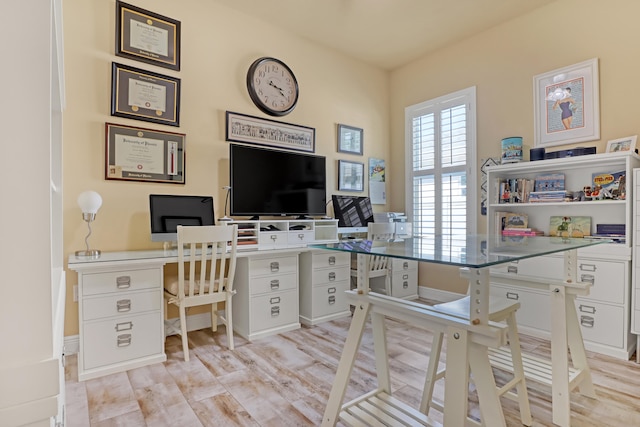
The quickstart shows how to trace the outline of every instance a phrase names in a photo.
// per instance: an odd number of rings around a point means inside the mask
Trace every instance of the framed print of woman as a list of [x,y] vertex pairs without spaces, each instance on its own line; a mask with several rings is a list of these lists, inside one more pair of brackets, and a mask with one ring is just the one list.
[[[551,133],[565,130],[574,129],[584,126],[583,111],[580,107],[583,96],[584,79],[580,78],[574,80],[553,85],[549,89],[547,99],[548,108],[551,108],[547,115],[547,131]],[[572,91],[572,86],[576,89]],[[576,94],[574,98],[574,91]]]

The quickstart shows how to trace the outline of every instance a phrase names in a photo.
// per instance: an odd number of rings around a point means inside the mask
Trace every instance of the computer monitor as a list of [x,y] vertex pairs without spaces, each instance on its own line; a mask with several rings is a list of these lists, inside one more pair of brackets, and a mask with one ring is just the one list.
[[369,197],[338,195],[332,195],[332,200],[334,212],[334,216],[338,221],[338,227],[367,227],[367,224],[374,221],[372,205]]
[[177,241],[177,225],[189,226],[215,225],[214,217],[213,200],[211,196],[160,195],[156,194],[151,194],[149,198],[151,233],[151,240],[154,242],[173,242]]

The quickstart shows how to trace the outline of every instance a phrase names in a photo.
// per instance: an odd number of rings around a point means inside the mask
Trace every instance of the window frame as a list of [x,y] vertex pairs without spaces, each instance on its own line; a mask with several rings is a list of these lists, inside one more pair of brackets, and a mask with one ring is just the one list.
[[[410,222],[414,222],[413,182],[415,177],[425,175],[423,172],[413,172],[413,119],[425,114],[434,113],[438,116],[435,118],[436,128],[436,144],[441,146],[440,135],[440,114],[441,110],[465,103],[467,107],[466,124],[466,137],[467,137],[465,170],[466,174],[466,224],[467,234],[476,234],[478,229],[478,196],[479,186],[477,176],[477,139],[476,86],[468,88],[409,106],[405,108],[405,211]],[[441,183],[441,178],[446,172],[437,164],[432,170],[436,176],[436,183]],[[437,217],[436,224],[442,226],[442,211],[436,213]],[[413,226],[415,230],[420,228]],[[437,194],[436,198],[442,196]],[[458,100],[462,101],[456,104]]]

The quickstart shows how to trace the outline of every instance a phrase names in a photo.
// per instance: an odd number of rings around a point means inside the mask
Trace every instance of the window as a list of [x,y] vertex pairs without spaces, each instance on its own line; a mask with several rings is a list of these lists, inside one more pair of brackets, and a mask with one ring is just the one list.
[[[477,189],[476,178],[476,169],[475,86],[455,93],[408,107],[405,111],[406,169],[406,211],[413,225],[413,235],[445,235],[454,240],[476,232],[477,213],[476,200]],[[429,253],[444,248],[422,248]],[[449,246],[449,250],[457,251]]]

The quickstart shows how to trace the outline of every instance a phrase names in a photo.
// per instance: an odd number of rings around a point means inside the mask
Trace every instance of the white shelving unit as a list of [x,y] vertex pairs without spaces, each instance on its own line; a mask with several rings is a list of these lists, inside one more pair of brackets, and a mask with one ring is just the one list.
[[[630,153],[608,153],[494,166],[487,168],[488,201],[487,220],[487,233],[497,233],[496,212],[522,213],[527,215],[529,227],[549,233],[550,216],[586,216],[591,218],[591,234],[595,233],[597,224],[626,224],[625,242],[605,244],[579,250],[578,272],[582,281],[592,282],[593,286],[589,295],[577,298],[576,306],[586,349],[627,360],[636,346],[630,330],[632,251],[634,238],[633,221],[634,192],[633,169],[640,166],[640,156]],[[627,192],[624,199],[565,202],[521,203],[498,203],[498,182],[505,179],[524,178],[534,179],[538,176],[553,173],[563,173],[565,177],[565,189],[577,192],[592,183],[593,174],[625,171]],[[550,329],[549,316],[542,307],[547,307],[548,292],[512,286],[507,278],[511,275],[562,278],[562,257],[549,256],[524,260],[494,269],[503,274],[504,280],[492,279],[492,292],[497,295],[517,300],[522,304],[518,314],[519,327],[522,332],[537,336],[548,338]]]

